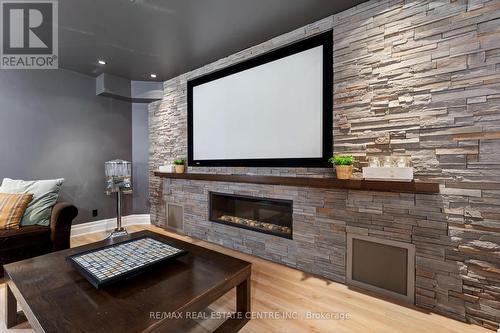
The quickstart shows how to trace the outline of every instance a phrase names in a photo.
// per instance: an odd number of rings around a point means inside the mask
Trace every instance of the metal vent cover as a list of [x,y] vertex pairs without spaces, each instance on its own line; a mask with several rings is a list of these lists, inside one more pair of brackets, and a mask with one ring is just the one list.
[[184,233],[184,207],[181,205],[167,202],[165,205],[166,221],[166,228],[179,232]]
[[415,285],[415,247],[413,244],[348,233],[347,238],[347,283],[356,286],[383,294],[410,303],[414,303]]

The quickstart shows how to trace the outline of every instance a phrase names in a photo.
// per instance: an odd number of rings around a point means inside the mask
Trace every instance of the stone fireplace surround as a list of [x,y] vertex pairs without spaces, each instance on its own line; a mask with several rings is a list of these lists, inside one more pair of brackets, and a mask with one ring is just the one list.
[[[345,283],[346,257],[346,232],[363,235],[368,235],[407,242],[411,242],[414,224],[417,219],[438,218],[440,210],[428,210],[429,205],[439,206],[440,197],[435,195],[314,189],[297,187],[258,185],[189,180],[164,180],[162,186],[163,202],[184,205],[184,233],[194,237],[206,240],[296,268],[340,282]],[[292,240],[216,223],[209,221],[209,192],[223,193],[266,198],[293,200],[293,236]],[[160,214],[159,224],[164,226],[164,214]],[[418,226],[415,224],[415,233],[418,234]],[[445,230],[445,222],[440,229]]]
[[[184,205],[185,234],[261,257],[344,283],[346,279],[346,236],[350,233],[415,244],[415,304],[457,319],[496,329],[500,320],[500,272],[498,254],[500,250],[500,157],[500,130],[499,83],[500,49],[498,44],[500,8],[491,1],[457,1],[452,3],[429,1],[369,1],[358,6],[266,42],[165,82],[163,100],[150,105],[150,188],[152,221],[159,226],[165,226],[165,202]],[[334,152],[355,154],[361,167],[370,155],[406,155],[412,157],[417,179],[441,183],[441,194],[421,194],[344,190],[331,190],[284,186],[247,184],[159,178],[152,174],[160,165],[187,155],[187,80],[332,28],[334,33]],[[211,222],[208,218],[208,191],[294,200],[293,240],[272,236]],[[188,172],[323,177],[333,175],[331,169],[241,168],[188,168]]]

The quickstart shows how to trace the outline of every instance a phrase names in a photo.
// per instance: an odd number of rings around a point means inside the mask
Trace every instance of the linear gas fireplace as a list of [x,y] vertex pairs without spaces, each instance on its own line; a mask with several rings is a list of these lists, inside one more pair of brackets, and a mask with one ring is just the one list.
[[209,192],[209,217],[211,221],[224,224],[282,237],[292,239],[292,226],[293,204],[291,200],[271,199],[218,193],[214,192]]

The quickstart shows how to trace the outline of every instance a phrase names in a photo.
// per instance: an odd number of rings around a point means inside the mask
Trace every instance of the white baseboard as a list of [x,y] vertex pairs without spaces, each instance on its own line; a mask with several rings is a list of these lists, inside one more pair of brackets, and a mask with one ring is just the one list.
[[[111,218],[85,223],[78,224],[72,226],[71,231],[71,237],[83,235],[92,233],[110,231],[115,228],[117,223],[116,218]],[[122,216],[122,226],[126,227],[132,225],[147,225],[151,224],[150,218],[150,214],[137,214],[133,215]]]

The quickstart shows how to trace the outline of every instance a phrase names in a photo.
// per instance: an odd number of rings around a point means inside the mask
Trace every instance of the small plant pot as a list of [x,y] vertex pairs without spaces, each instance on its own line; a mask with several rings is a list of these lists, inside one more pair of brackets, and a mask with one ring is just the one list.
[[185,169],[185,165],[175,165],[175,172],[178,173],[184,173]]
[[350,179],[352,178],[353,170],[353,166],[351,165],[337,165],[336,167],[335,165],[336,171],[336,175],[337,179]]

